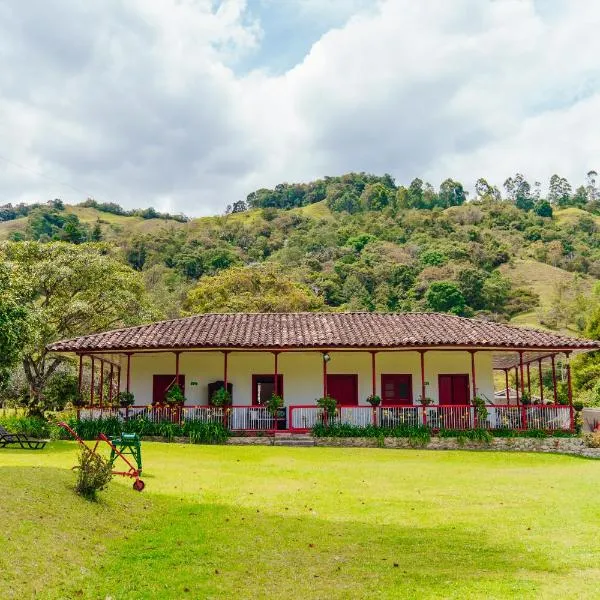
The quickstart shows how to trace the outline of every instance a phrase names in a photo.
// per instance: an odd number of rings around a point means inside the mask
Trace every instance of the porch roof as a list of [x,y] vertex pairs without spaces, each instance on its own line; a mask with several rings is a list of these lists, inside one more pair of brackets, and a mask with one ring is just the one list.
[[349,312],[345,313],[261,313],[201,314],[188,317],[102,332],[56,342],[47,346],[50,351],[83,353],[100,351],[123,352],[139,350],[200,349],[333,349],[337,348],[360,349],[377,349],[445,347],[543,351],[593,350],[600,348],[600,341],[575,338],[549,332],[440,313],[383,313]]

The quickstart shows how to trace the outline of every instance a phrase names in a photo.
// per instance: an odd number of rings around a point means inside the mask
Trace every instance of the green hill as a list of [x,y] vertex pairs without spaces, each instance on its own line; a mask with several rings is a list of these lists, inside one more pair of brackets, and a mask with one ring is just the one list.
[[[469,203],[460,183],[447,179],[437,190],[417,179],[407,188],[396,185],[391,177],[352,173],[304,184],[284,184],[250,193],[246,201],[236,202],[224,215],[190,219],[177,215],[161,215],[152,209],[127,211],[114,204],[100,204],[91,200],[74,207],[57,201],[30,207],[0,207],[0,240],[62,240],[70,242],[106,241],[135,269],[144,273],[148,287],[166,316],[177,316],[184,311],[244,309],[236,289],[256,287],[252,294],[269,296],[269,277],[284,278],[300,286],[290,310],[306,306],[334,310],[436,310],[573,332],[581,331],[600,271],[600,221],[595,204],[557,207],[545,201],[517,194],[503,199],[496,193],[481,191],[479,201]],[[261,273],[254,284],[246,275],[249,269]],[[218,300],[211,291],[220,290]]]

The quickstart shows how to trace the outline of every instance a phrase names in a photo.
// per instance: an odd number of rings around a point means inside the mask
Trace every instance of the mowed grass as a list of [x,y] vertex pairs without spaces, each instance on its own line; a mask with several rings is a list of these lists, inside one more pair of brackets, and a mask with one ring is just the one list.
[[41,452],[0,450],[0,482],[3,549],[0,555],[0,591],[4,598],[328,598],[598,598],[600,586],[600,545],[598,538],[600,463],[573,457],[530,454],[265,447],[213,447],[143,443],[146,489],[142,494],[132,491],[130,480],[116,479],[96,504],[80,499],[72,491],[75,444],[57,441]]

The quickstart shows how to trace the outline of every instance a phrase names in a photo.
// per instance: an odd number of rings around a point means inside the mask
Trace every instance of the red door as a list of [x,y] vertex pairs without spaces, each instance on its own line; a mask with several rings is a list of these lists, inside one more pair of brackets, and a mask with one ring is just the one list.
[[449,375],[439,375],[439,405],[469,405],[469,376],[461,374],[451,374]]
[[409,374],[381,374],[382,404],[388,406],[401,405],[412,405],[413,401],[412,390],[412,376]]
[[[176,382],[176,374],[171,374],[169,375],[153,375],[153,404],[164,404],[166,393],[170,386]],[[185,396],[185,376],[180,374],[179,377],[179,384]]]
[[337,400],[338,404],[347,406],[352,405],[358,405],[358,375],[354,374],[327,374],[327,395]]

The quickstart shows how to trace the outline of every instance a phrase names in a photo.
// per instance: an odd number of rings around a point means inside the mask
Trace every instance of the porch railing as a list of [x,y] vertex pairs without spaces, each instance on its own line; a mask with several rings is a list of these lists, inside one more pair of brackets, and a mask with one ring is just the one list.
[[223,423],[224,426],[233,431],[272,431],[276,429],[276,420],[271,414],[266,407],[252,406],[233,406],[225,407],[201,406],[163,407],[133,406],[128,408],[81,408],[79,414],[81,419],[91,419],[115,417],[121,420],[131,419],[139,417],[147,419],[155,423],[162,421],[169,421],[183,423],[187,421],[210,423]]
[[[312,405],[297,405],[287,407],[287,428],[293,432],[308,432],[318,423],[344,424],[362,427],[373,425],[392,428],[407,426],[425,426],[435,429],[467,430],[472,428],[528,430],[537,429],[549,431],[568,430],[572,427],[570,406],[561,405],[486,405],[487,416],[483,419],[471,405],[385,406],[374,408],[367,406],[339,406],[334,416],[326,419],[322,408]],[[266,407],[245,405],[224,407],[203,406],[161,407],[135,406],[127,408],[83,408],[79,410],[80,419],[115,417],[122,420],[142,417],[154,422],[169,420],[181,423],[188,421],[205,422],[219,422],[232,431],[259,431],[272,432],[277,430],[278,424]]]

